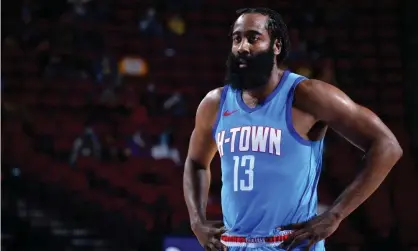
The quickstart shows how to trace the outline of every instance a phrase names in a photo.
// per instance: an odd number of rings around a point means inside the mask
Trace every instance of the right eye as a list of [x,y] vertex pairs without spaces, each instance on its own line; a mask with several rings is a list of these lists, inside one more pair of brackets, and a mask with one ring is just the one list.
[[237,36],[235,36],[232,38],[234,43],[240,43],[241,41],[241,37]]

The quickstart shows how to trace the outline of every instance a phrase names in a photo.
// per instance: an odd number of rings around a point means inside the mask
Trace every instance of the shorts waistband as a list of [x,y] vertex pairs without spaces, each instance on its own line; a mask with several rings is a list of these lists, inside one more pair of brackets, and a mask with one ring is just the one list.
[[277,234],[273,236],[259,237],[245,237],[241,236],[223,235],[221,237],[221,241],[225,246],[230,247],[252,247],[250,248],[261,246],[274,246],[272,247],[278,246],[284,241],[288,239],[290,235],[293,231],[289,230],[290,231],[281,231]]

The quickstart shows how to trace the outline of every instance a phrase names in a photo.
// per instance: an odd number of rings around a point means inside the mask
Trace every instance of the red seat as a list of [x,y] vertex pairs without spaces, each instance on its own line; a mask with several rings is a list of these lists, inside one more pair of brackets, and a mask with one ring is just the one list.
[[144,226],[148,231],[153,229],[154,227],[154,217],[151,213],[147,211],[142,208],[136,208],[136,209],[134,213],[135,218],[146,224]]
[[404,156],[394,168],[392,172],[396,186],[393,187],[394,201],[395,211],[397,219],[399,232],[399,237],[402,243],[410,245],[413,244],[418,245],[418,237],[416,229],[418,225],[418,202],[416,198],[417,197],[418,185],[417,173],[412,159],[408,156]]
[[143,184],[138,184],[136,185],[131,185],[130,188],[129,187],[131,193],[140,199],[143,203],[148,204],[154,204],[157,200],[159,196],[158,190],[153,187],[155,186]]
[[64,104],[66,106],[68,106],[74,109],[80,109],[84,107],[86,103],[86,101],[84,97],[79,95],[81,95],[83,94],[79,94],[77,95],[72,95],[66,98]]
[[44,155],[36,154],[38,155],[32,155],[32,157],[24,167],[29,173],[36,175],[40,175],[45,172],[47,172],[52,165],[52,160],[48,157]]
[[69,174],[66,178],[65,176],[64,178],[67,189],[74,192],[84,192],[89,189],[89,183],[84,173],[75,171],[70,173]]
[[124,207],[128,206],[127,205],[127,200],[123,198],[115,197],[110,197],[110,196],[106,198],[108,199],[102,201],[103,208],[108,211],[122,211]]
[[[363,208],[367,216],[367,220],[370,228],[374,230],[378,235],[384,238],[388,237],[390,229],[394,226],[395,222],[394,215],[392,208],[389,189],[388,185],[389,180],[386,180],[368,200],[364,203]],[[387,178],[390,179],[390,177]]]
[[60,166],[51,166],[46,172],[42,172],[41,176],[41,180],[44,182],[51,184],[57,185],[63,187],[64,187],[64,181],[70,172],[70,170],[66,169],[62,169],[58,167]]
[[78,169],[83,170],[94,170],[96,166],[97,165],[99,164],[97,160],[93,157],[89,156],[80,156],[77,160],[76,166],[77,164]]
[[57,123],[56,122],[53,118],[51,118],[47,119],[34,121],[34,125],[36,133],[51,135],[55,135],[57,131],[58,127]]
[[46,94],[41,94],[39,98],[38,98],[41,104],[42,104],[49,107],[57,107],[62,105],[63,101],[63,97],[57,94],[44,93]]
[[80,135],[83,133],[84,129],[84,125],[83,121],[65,119],[61,121],[61,131],[69,135]]
[[54,146],[54,150],[59,152],[66,151],[70,151],[72,150],[75,138],[67,136],[56,137],[55,139]]

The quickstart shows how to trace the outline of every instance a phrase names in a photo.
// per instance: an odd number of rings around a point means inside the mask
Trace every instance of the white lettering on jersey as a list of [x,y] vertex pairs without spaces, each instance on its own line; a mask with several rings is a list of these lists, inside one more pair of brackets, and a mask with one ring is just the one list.
[[243,127],[238,127],[220,131],[216,135],[216,142],[218,151],[221,158],[224,154],[224,144],[229,144],[229,149],[231,153],[237,152],[258,152],[267,153],[279,156],[281,153],[281,149],[282,131],[278,129],[262,126],[245,126]]
[[251,127],[249,126],[244,126],[246,127],[242,127],[240,132],[239,149],[240,152],[245,152],[249,150],[250,146],[250,139]]
[[267,142],[268,135],[269,129],[268,127],[258,126],[252,126],[252,132],[251,130],[252,138],[252,151],[257,152],[266,152]]
[[[269,153],[271,154],[280,155],[281,134],[281,130],[270,128],[269,147]],[[275,153],[274,151],[275,149]]]
[[223,155],[223,147],[225,135],[225,131],[222,131],[217,134],[217,141],[216,139],[217,143],[218,151],[221,158]]
[[230,147],[230,151],[233,152],[234,152],[236,133],[240,131],[241,128],[239,126],[238,128],[234,128],[230,129],[231,136]]

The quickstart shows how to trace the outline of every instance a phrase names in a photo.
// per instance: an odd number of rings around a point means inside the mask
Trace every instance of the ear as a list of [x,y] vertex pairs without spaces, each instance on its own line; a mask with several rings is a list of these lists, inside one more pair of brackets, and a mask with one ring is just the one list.
[[281,53],[282,47],[282,43],[280,39],[276,39],[274,43],[274,53],[275,55],[279,55]]

